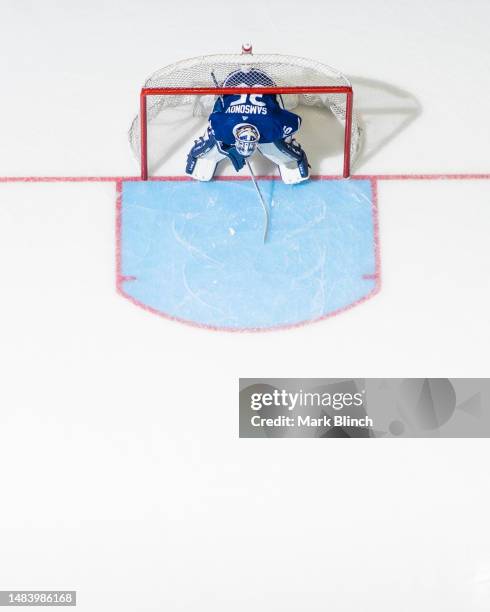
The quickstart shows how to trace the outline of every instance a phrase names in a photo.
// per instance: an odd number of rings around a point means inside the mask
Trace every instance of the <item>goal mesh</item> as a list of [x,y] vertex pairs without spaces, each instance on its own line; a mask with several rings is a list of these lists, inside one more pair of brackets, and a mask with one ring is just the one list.
[[[146,124],[149,128],[152,122],[163,113],[172,109],[185,109],[189,116],[207,116],[212,110],[216,95],[209,93],[202,95],[184,93],[176,95],[159,93],[152,95],[148,90],[205,88],[210,89],[217,86],[236,87],[277,87],[279,92],[280,88],[295,87],[307,88],[324,87],[351,87],[349,80],[341,73],[325,65],[306,58],[275,54],[229,54],[204,56],[184,60],[168,66],[152,74],[144,85],[144,91],[148,91],[145,102],[146,106]],[[347,96],[343,93],[320,93],[314,91],[299,94],[295,93],[280,94],[284,107],[291,111],[300,105],[322,107],[329,110],[345,126],[347,111]],[[350,142],[350,164],[354,161],[360,149],[362,132],[357,114],[353,111],[351,116],[352,126]],[[129,142],[136,158],[141,159],[141,126],[140,115],[137,115],[131,125],[129,132]],[[267,75],[262,82],[255,77],[253,82],[247,83],[246,74],[257,70]],[[234,80],[233,72],[241,74]]]

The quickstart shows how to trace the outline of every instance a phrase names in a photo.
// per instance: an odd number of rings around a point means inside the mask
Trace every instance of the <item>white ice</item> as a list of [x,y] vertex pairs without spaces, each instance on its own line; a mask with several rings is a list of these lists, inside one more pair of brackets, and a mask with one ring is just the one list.
[[[237,335],[192,329],[148,314],[117,296],[114,289],[115,190],[113,184],[0,184],[0,251],[1,271],[0,330],[0,464],[3,468],[0,507],[0,589],[78,589],[80,611],[98,611],[321,612],[479,612],[490,608],[489,449],[488,440],[238,440],[238,376],[488,376],[490,181],[380,182],[379,201],[383,286],[380,296],[330,321],[284,333]],[[0,172],[1,176],[88,176],[135,175],[138,171],[127,144],[126,131],[137,109],[139,86],[151,71],[184,57],[237,50],[243,40],[252,40],[256,51],[297,54],[326,62],[352,76],[355,83],[376,82],[407,92],[420,106],[408,125],[386,141],[388,110],[371,112],[372,134],[382,143],[356,170],[361,173],[488,173],[489,121],[490,3],[480,0],[345,1],[187,2],[108,0],[21,2],[4,0],[0,26],[1,108]]]

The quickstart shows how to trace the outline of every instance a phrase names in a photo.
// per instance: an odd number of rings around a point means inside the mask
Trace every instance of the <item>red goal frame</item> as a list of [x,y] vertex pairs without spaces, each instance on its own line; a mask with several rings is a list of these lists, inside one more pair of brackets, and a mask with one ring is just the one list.
[[[140,135],[141,157],[141,180],[148,180],[148,132],[147,109],[147,97],[156,95],[160,96],[193,95],[218,95],[252,94],[257,93],[257,87],[209,87],[177,88],[169,87],[167,88],[142,88],[140,96]],[[350,176],[353,101],[353,89],[349,86],[292,86],[290,87],[260,87],[261,94],[340,94],[346,94],[346,112],[344,142],[343,179]]]

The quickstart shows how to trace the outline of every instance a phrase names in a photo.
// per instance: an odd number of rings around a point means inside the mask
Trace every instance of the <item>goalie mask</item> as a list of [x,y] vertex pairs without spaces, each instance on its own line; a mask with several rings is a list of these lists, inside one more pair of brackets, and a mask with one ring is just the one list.
[[256,148],[260,138],[260,134],[257,128],[250,124],[243,123],[237,125],[233,130],[233,134],[235,137],[235,146],[238,153],[244,157],[247,157],[253,154]]

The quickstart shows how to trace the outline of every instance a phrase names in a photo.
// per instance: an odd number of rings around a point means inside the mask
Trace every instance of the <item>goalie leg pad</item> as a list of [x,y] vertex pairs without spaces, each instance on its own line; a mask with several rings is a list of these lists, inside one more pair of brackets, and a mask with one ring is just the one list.
[[259,150],[263,155],[278,166],[282,180],[287,184],[295,184],[309,179],[309,166],[306,153],[296,141],[279,140],[273,143],[259,144]]
[[219,151],[218,144],[209,128],[204,135],[196,140],[187,157],[186,172],[195,179],[201,181],[210,181],[213,177],[217,166],[220,161],[226,157],[223,153]]
[[190,172],[186,169],[187,174],[196,180],[205,182],[210,181],[213,177],[217,167],[218,161],[207,157],[200,157],[202,158],[195,159],[193,163],[192,171]]

